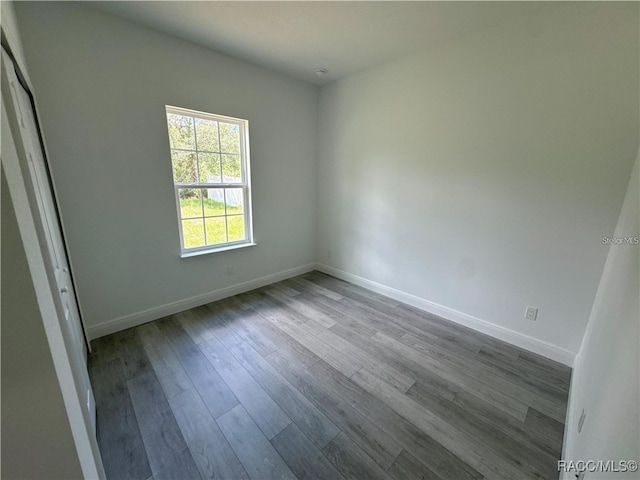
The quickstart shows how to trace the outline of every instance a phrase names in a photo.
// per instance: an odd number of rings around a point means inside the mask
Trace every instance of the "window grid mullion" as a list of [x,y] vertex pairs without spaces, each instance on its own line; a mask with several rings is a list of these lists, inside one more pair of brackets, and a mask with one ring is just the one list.
[[218,142],[218,146],[220,151],[219,155],[220,173],[220,178],[222,183],[224,183],[224,175],[222,167],[222,152],[221,154],[222,149],[220,133],[220,123],[218,120],[217,124]]
[[[182,111],[175,107],[167,107],[167,111],[174,114],[188,116],[193,120],[195,149],[181,148],[171,148],[172,151],[188,152],[195,155],[197,182],[184,184],[177,184],[174,180],[174,185],[180,223],[180,229],[183,251],[192,251],[205,250],[211,247],[208,243],[206,224],[206,219],[224,217],[225,225],[225,242],[217,242],[229,245],[239,244],[252,238],[248,224],[250,217],[249,187],[247,177],[246,153],[244,144],[246,123],[237,123],[230,119],[229,123],[239,127],[240,153],[222,152],[220,125],[221,119],[196,116],[188,111]],[[244,239],[230,241],[228,203],[227,192],[229,188],[241,189],[243,204],[242,212],[231,215],[244,217]],[[198,143],[197,121],[200,117],[216,123],[219,149],[215,152],[206,150],[200,151]],[[219,162],[221,183],[201,183],[200,153],[214,154],[218,155]],[[199,191],[201,206],[201,217],[194,217],[182,218],[182,209],[180,195],[180,189],[195,189]],[[204,245],[197,247],[185,247],[185,233],[183,227],[183,220],[201,220],[203,229]],[[211,189],[223,189],[224,215],[212,215],[206,216],[204,205],[205,191]],[[241,181],[237,183],[225,183],[222,155],[231,155],[235,157],[240,157],[241,166],[240,171]]]

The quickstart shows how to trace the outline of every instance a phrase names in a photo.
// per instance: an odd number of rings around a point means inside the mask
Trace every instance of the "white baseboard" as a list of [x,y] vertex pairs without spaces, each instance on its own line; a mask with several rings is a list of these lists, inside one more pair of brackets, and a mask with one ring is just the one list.
[[320,271],[410,305],[450,321],[460,324],[498,339],[535,353],[568,366],[573,366],[575,354],[558,346],[545,342],[509,329],[424,299],[381,284],[327,265],[318,263],[315,268]]
[[87,333],[90,340],[133,327],[202,305],[268,285],[277,282],[314,270],[316,265],[312,263],[276,273],[207,293],[170,303],[118,318],[87,328]]

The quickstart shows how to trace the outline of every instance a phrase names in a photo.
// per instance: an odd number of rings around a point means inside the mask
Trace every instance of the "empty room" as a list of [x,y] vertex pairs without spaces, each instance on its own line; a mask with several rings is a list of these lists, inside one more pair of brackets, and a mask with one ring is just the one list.
[[328,479],[459,480],[468,479],[639,479],[640,441],[640,192],[640,2],[171,1],[19,2],[2,1],[2,200],[1,475],[3,479]]

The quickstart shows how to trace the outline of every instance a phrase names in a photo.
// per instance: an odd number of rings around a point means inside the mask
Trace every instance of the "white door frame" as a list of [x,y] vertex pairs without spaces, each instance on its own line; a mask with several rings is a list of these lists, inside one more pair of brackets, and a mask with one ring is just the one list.
[[7,83],[6,71],[2,70],[3,92],[1,100],[1,128],[2,136],[0,162],[6,176],[11,199],[15,210],[21,237],[26,253],[28,264],[49,346],[81,467],[85,478],[105,479],[105,475],[95,434],[90,416],[83,399],[87,395],[73,371],[82,368],[86,369],[86,365],[74,365],[63,332],[64,313],[51,265],[46,260],[44,247],[45,241],[39,212],[35,208],[33,186],[30,181],[26,181],[24,171],[27,164],[23,149],[15,141],[14,132],[19,132],[18,120],[9,98],[5,98]]

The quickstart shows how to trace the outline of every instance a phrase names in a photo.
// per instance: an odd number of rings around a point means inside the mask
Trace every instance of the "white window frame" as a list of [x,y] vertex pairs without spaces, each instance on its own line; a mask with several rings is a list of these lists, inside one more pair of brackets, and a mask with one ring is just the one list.
[[[249,129],[248,120],[166,105],[166,114],[174,114],[238,125],[239,129],[241,171],[242,183],[177,183],[173,177],[173,160],[171,157],[171,165],[180,241],[180,252],[182,258],[230,250],[255,245],[253,234],[250,163],[249,146]],[[246,238],[242,240],[221,243],[214,245],[206,245],[198,247],[185,248],[179,194],[179,188],[217,188],[222,189],[235,188],[242,188],[244,205],[244,229]],[[195,153],[199,152],[197,145],[197,133],[196,136]],[[221,171],[221,181],[224,177]],[[206,241],[206,227],[205,229],[205,243]],[[225,222],[227,217],[225,210]],[[170,154],[172,149],[170,146]]]

